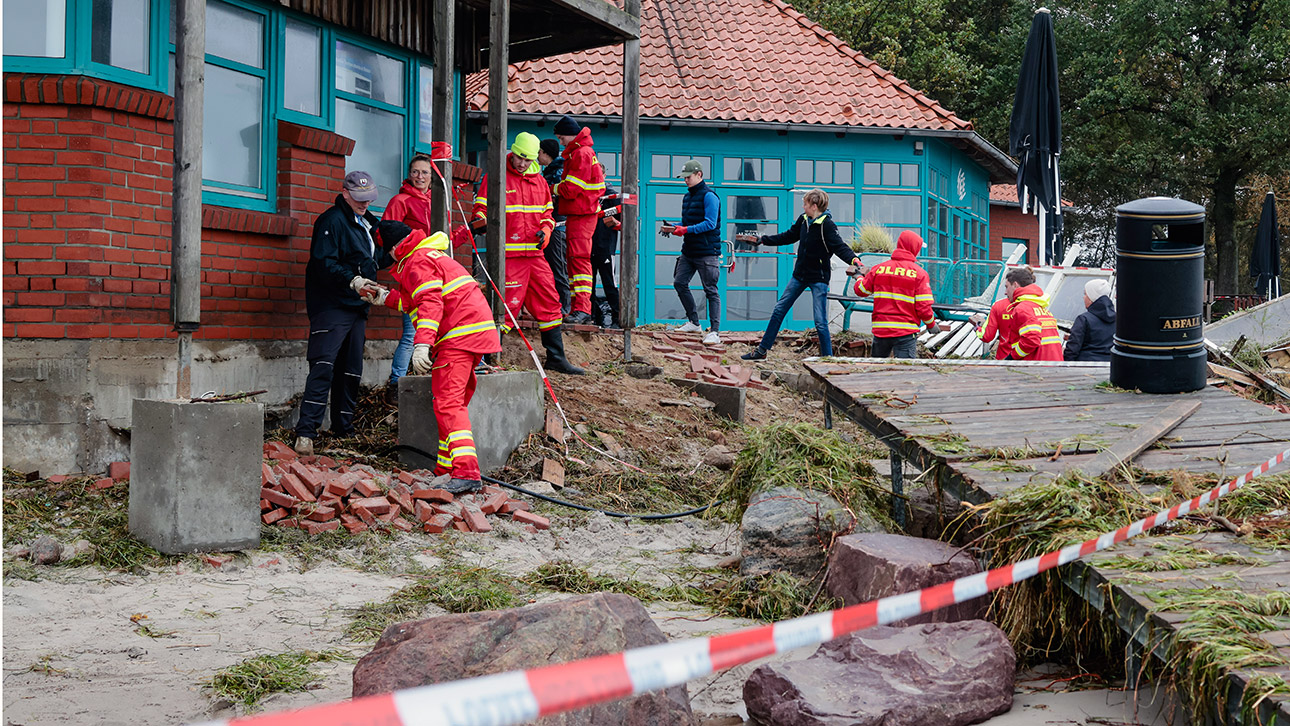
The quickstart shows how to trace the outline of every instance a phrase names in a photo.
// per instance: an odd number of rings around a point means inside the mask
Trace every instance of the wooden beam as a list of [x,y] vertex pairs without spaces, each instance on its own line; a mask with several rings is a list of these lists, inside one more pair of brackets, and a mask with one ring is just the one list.
[[[640,44],[639,39],[631,39],[624,42],[623,63],[623,96],[622,151],[621,164],[622,192],[636,198],[640,190],[639,176]],[[620,265],[620,324],[624,329],[624,359],[632,361],[631,332],[636,324],[638,301],[640,223],[637,204],[623,204],[621,218],[623,225]],[[640,0],[626,0],[625,7],[628,14],[639,17]]]
[[550,0],[553,4],[564,8],[614,31],[624,40],[640,38],[639,10],[634,14],[616,7],[603,0]]
[[[433,82],[432,141],[454,144],[453,125],[455,107],[454,78],[455,18],[456,0],[434,0],[433,17]],[[431,229],[426,232],[441,231],[447,233],[450,227],[452,195],[452,159],[447,159],[437,163],[444,177],[432,179]],[[458,155],[465,150],[457,147],[454,155]],[[444,189],[443,179],[447,180],[447,190]]]
[[[508,64],[510,11],[509,0],[491,0],[490,9],[489,84],[489,110],[487,130],[488,152],[486,168],[488,176],[487,195],[488,200],[486,265],[487,271],[500,291],[505,288],[505,266],[504,241],[506,237],[505,200],[507,141],[508,85]],[[504,301],[490,286],[488,292],[494,314],[500,318],[506,315]]]
[[1193,414],[1201,406],[1201,402],[1196,400],[1183,400],[1171,404],[1149,421],[1136,429],[1128,436],[1102,451],[1091,461],[1078,468],[1087,476],[1097,479],[1122,464],[1127,464]]

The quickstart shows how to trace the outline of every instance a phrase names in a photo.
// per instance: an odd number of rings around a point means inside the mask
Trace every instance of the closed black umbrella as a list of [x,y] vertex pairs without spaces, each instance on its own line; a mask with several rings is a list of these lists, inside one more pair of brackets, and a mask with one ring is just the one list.
[[1041,235],[1041,257],[1052,254],[1048,244],[1049,239],[1057,239],[1061,228],[1060,189],[1057,159],[1061,152],[1061,114],[1059,93],[1057,55],[1051,15],[1047,8],[1040,8],[1034,16],[1021,65],[1009,130],[1009,153],[1019,160],[1017,189],[1023,212],[1034,210],[1039,215]]
[[1269,191],[1264,202],[1251,256],[1249,275],[1256,278],[1256,290],[1270,299],[1280,296],[1280,280],[1281,270],[1279,230],[1277,224],[1274,193]]

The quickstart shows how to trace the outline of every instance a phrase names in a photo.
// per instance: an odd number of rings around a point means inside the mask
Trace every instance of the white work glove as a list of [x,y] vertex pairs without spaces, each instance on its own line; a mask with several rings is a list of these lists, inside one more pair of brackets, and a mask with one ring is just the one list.
[[379,306],[383,306],[389,294],[389,290],[383,287],[377,286],[369,286],[360,291],[360,298],[368,303]]
[[349,285],[354,292],[361,295],[363,287],[377,285],[374,281],[369,280],[360,276],[355,276],[350,280]]
[[417,375],[423,375],[430,372],[432,365],[430,354],[431,348],[430,344],[415,344],[413,354],[410,363],[410,370]]

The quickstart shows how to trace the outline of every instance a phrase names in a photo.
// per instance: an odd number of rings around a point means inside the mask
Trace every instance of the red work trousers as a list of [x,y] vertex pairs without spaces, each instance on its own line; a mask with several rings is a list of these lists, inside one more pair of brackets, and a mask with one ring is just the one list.
[[[506,264],[505,303],[517,321],[522,309],[527,309],[537,322],[541,330],[548,330],[562,324],[562,311],[551,268],[543,255],[539,253],[532,256],[507,256]],[[512,327],[510,317],[503,322],[502,332],[508,332]]]
[[591,297],[593,289],[592,265],[590,259],[592,239],[597,223],[597,215],[570,215],[566,216],[567,264],[572,297],[572,311],[591,313]]
[[480,481],[481,475],[467,407],[476,389],[475,369],[483,354],[452,348],[445,348],[435,351],[431,382],[434,412],[439,436],[439,446],[436,475],[450,473],[453,478]]

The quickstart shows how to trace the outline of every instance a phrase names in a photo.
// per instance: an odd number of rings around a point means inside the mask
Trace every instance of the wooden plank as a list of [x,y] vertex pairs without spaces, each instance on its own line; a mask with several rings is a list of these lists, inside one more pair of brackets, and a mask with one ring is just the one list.
[[[439,72],[439,69],[450,69],[454,68],[455,20],[456,0],[433,0],[433,52],[434,56],[433,87],[432,140],[452,144],[454,127],[454,98],[455,74],[450,72]],[[428,233],[449,231],[451,215],[449,195],[442,193],[440,179],[431,179],[431,187],[440,193],[431,193],[431,230],[423,230]],[[434,162],[451,185],[452,175],[452,160],[448,159],[440,162]],[[464,155],[464,149],[455,149],[457,155]]]
[[[624,42],[623,61],[622,141],[621,192],[635,196],[639,194],[639,162],[640,156],[639,133],[640,99],[640,43],[638,39],[629,39]],[[638,212],[640,207],[635,204],[623,204],[620,218],[622,222],[620,267],[620,325],[629,332],[625,334],[625,357],[630,358],[630,332],[637,322],[639,262],[637,253],[640,239]],[[640,19],[640,0],[625,0],[624,9],[627,14]]]
[[562,6],[615,32],[622,39],[640,39],[640,25],[639,18],[603,0],[552,0],[553,4]]
[[[487,241],[485,264],[488,273],[501,290],[506,279],[504,244],[506,237],[506,157],[510,145],[507,135],[508,78],[510,23],[510,0],[490,0],[489,27],[489,111],[487,121],[488,152],[487,159]],[[506,319],[505,300],[489,285],[486,291],[495,319]]]

